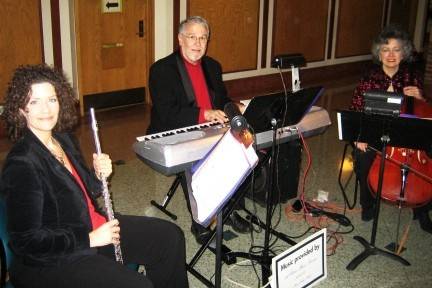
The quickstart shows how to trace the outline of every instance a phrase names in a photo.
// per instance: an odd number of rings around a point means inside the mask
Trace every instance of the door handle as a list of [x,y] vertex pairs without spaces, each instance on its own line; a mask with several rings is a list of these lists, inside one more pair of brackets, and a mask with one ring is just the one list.
[[119,42],[115,43],[108,43],[102,44],[102,48],[107,49],[112,48],[116,48],[123,47],[124,45],[123,43]]
[[136,33],[140,38],[144,37],[144,21],[142,20],[141,19],[138,23],[138,33]]

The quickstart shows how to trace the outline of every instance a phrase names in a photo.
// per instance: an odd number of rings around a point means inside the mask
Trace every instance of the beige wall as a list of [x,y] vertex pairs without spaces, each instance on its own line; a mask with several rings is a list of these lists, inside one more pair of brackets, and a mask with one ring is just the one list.
[[[319,46],[314,55],[304,69],[359,61],[369,59],[369,56],[364,49],[365,54],[351,55],[343,53],[345,43],[353,40],[345,37],[363,37],[362,40],[367,41],[369,36],[354,34],[345,31],[345,36],[341,37],[338,28],[340,8],[364,1],[350,0],[335,0],[331,1],[307,0],[311,2],[315,1],[320,8],[327,11],[310,14],[320,17],[316,24],[322,26],[312,26],[299,25],[297,29],[287,33],[282,38],[273,34],[281,29],[276,29],[281,19],[274,18],[287,13],[275,13],[275,8],[278,4],[277,1],[285,2],[287,0],[260,0],[226,1],[188,0],[179,0],[180,11],[178,11],[180,19],[195,13],[191,8],[202,14],[221,22],[212,25],[227,25],[223,22],[235,19],[244,19],[237,23],[247,29],[251,28],[253,32],[232,34],[228,32],[220,40],[224,41],[234,49],[243,49],[249,45],[253,46],[246,57],[233,66],[233,56],[226,53],[223,45],[218,43],[218,47],[209,47],[209,53],[221,61],[224,67],[228,67],[231,72],[223,74],[225,80],[272,74],[278,72],[269,66],[274,53],[292,52],[292,46],[283,47],[285,44],[276,41],[290,41],[298,46],[297,50],[313,45]],[[174,46],[173,39],[173,7],[174,0],[155,0],[154,10],[155,18],[155,26],[154,30],[155,40],[154,54],[156,60],[163,57],[172,52]],[[66,72],[74,82],[76,72],[75,65],[76,61],[73,25],[73,0],[60,1],[62,41],[62,58]],[[424,10],[427,0],[418,0],[418,5],[415,34],[413,37],[418,50],[422,51],[420,45],[424,27],[417,23],[424,23]],[[300,15],[299,21],[307,21],[308,17],[300,1],[290,1],[282,5],[287,9],[292,9],[291,15]],[[41,0],[43,11],[43,29],[50,30],[49,0]],[[44,32],[44,50],[47,63],[52,62],[52,46],[49,34]],[[344,14],[344,20],[349,21],[350,17],[369,17],[367,11],[361,16],[357,15],[348,8],[343,10],[344,13],[352,13],[352,16]],[[217,11],[213,6],[225,3],[224,17],[218,20]],[[243,5],[245,8],[258,7],[257,13],[250,13],[250,9],[245,10],[249,15],[244,14],[235,7]],[[304,37],[306,33],[299,30],[307,29],[317,35],[320,42],[316,44],[317,37]],[[372,6],[376,3],[377,7],[381,7],[382,0],[367,1]],[[268,14],[264,16],[263,8],[268,2]],[[229,15],[229,7],[234,7],[236,14]],[[324,7],[321,2],[328,2],[328,6]],[[331,32],[330,20],[334,21]],[[239,41],[244,44],[238,45],[234,41]],[[316,53],[321,53],[322,57],[318,57]],[[298,21],[291,17],[290,21]],[[266,64],[261,68],[262,62]],[[333,50],[328,53],[329,48]],[[253,45],[251,41],[256,41]],[[267,19],[266,23],[262,22]],[[264,35],[268,36],[263,39]]]

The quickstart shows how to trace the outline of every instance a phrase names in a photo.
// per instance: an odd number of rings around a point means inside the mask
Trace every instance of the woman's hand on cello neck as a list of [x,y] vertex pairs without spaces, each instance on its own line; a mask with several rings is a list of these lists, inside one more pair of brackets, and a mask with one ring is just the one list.
[[416,99],[420,100],[425,101],[424,97],[422,96],[422,92],[418,87],[414,86],[407,86],[403,88],[403,91],[404,95],[415,98]]
[[360,150],[364,152],[366,152],[368,145],[367,143],[361,142],[354,142],[355,147]]

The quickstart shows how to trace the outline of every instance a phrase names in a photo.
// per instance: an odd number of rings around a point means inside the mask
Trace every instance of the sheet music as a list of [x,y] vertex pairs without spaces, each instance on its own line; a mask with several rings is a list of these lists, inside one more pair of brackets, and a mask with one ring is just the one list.
[[240,100],[240,104],[241,102],[244,106],[242,113],[243,115],[243,113],[247,108],[252,99],[247,99],[243,100]]
[[251,172],[258,162],[258,158],[252,144],[247,148],[241,143],[236,140],[229,130],[222,138],[214,148],[200,164],[196,171],[192,175],[191,185],[193,197],[196,202],[196,209],[192,209],[194,219],[200,223],[207,223],[218,211],[232,195],[250,172]]

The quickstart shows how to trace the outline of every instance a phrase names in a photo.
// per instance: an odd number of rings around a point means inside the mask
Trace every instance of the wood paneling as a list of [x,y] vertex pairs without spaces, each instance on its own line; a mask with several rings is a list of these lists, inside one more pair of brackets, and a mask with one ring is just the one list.
[[224,72],[231,72],[257,69],[258,37],[259,9],[259,0],[230,1],[220,0],[214,0],[210,2],[206,0],[188,0],[188,16],[199,15],[205,18],[209,23],[211,31],[211,38],[208,47],[207,54],[212,57],[218,60],[222,65]]
[[[366,69],[372,63],[369,61],[364,61],[360,62],[350,63],[300,70],[302,87],[309,87],[317,85],[321,85],[325,88],[333,87],[347,82],[356,83]],[[269,75],[265,75],[232,80],[229,80],[224,82],[230,96],[234,100],[248,99],[253,97],[282,91],[283,87],[279,74],[271,74]],[[291,72],[284,72],[283,74],[286,82],[290,83],[291,79]]]
[[340,0],[339,3],[337,31],[336,50],[336,58],[351,56],[370,54],[370,50],[371,44],[374,38],[380,32],[383,15],[383,10],[384,0],[364,0],[360,1],[356,0]]
[[408,32],[413,37],[414,35],[416,23],[417,12],[418,0],[413,0],[409,1],[403,0],[392,0],[391,6],[390,17],[389,22],[398,24]]
[[334,16],[335,18],[335,1],[337,0],[329,0],[331,1],[330,4],[331,6],[330,11],[330,15],[328,31],[328,36],[327,36],[329,40],[327,40],[327,59],[331,59],[332,57],[333,41],[330,39],[333,39],[333,34],[335,22]]
[[180,21],[181,23],[180,16],[180,0],[173,0],[173,36],[173,46],[174,50],[177,50],[179,48],[178,39],[178,32]]
[[0,85],[0,102],[3,102],[4,97],[7,87],[9,81],[15,68],[20,65],[25,64],[37,64],[43,62],[42,41],[40,0],[27,0],[23,1],[9,0],[2,0],[0,7]]
[[268,33],[268,24],[269,4],[269,0],[264,0],[263,7],[263,16],[262,31],[261,52],[261,68],[265,68],[266,67],[267,53]]
[[307,1],[299,0],[284,1],[282,0],[275,0],[274,11],[273,41],[272,58],[276,55],[281,54],[286,54],[299,53],[303,54],[307,62],[323,60],[325,56],[326,35],[328,14],[328,0],[311,0]]

